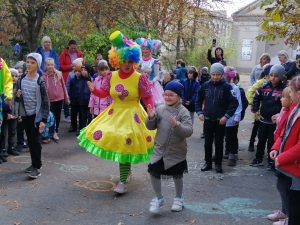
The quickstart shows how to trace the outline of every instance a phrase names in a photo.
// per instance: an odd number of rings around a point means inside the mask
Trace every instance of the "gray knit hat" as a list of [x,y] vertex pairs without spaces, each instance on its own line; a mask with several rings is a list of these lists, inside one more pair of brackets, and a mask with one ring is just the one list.
[[224,74],[224,66],[220,63],[214,63],[213,65],[212,63],[210,70],[210,74],[217,73],[218,73],[222,75]]
[[38,68],[40,68],[42,63],[42,56],[38,53],[30,53],[27,55],[27,59],[28,57],[33,59],[37,62],[38,66]]
[[270,73],[268,74],[274,74],[278,75],[281,79],[283,79],[286,72],[284,67],[282,65],[278,64],[274,65],[273,65],[270,70]]
[[278,52],[278,56],[282,55],[286,56],[287,59],[289,59],[289,56],[287,51],[285,50],[281,50]]

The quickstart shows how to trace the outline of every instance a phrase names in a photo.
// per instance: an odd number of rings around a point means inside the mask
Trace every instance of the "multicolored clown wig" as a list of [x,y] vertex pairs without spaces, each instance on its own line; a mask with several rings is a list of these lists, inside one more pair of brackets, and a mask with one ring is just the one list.
[[160,40],[153,40],[149,38],[148,39],[144,38],[137,38],[135,42],[141,46],[141,48],[145,47],[149,49],[151,49],[151,53],[154,55],[158,55],[160,52],[161,46],[162,44]]
[[110,40],[112,44],[112,48],[109,52],[109,63],[115,68],[120,68],[120,65],[124,63],[126,61],[130,60],[134,62],[134,68],[138,67],[141,57],[141,49],[139,45],[129,39],[119,31],[115,31],[110,35],[109,40]]

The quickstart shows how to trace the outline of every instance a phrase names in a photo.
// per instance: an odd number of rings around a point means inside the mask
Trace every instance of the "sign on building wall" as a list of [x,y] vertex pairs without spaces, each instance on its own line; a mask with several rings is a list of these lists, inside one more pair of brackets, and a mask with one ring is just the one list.
[[246,61],[251,61],[252,57],[253,44],[253,40],[249,39],[243,39],[242,41],[241,56],[241,60]]

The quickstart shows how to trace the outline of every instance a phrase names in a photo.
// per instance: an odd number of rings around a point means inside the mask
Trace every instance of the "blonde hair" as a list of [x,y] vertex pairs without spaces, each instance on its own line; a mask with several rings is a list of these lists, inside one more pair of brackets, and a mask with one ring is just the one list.
[[56,67],[54,59],[49,57],[49,59],[48,57],[45,61],[45,66],[46,64],[46,63],[51,62],[55,65],[53,66]]
[[289,84],[289,87],[291,87],[291,90],[294,91],[300,91],[300,75],[293,77]]
[[44,36],[41,41],[41,45],[44,49],[44,42],[49,41],[50,43],[51,48],[50,46],[51,49],[52,47],[52,43],[50,37],[48,36]]
[[287,86],[287,87],[283,89],[282,93],[282,97],[283,96],[286,98],[290,98],[288,99],[292,98],[290,96],[290,92],[291,94],[292,90],[290,86]]
[[18,70],[14,68],[11,68],[9,69],[12,76],[14,74],[18,75],[19,75],[19,74]]
[[264,58],[266,58],[268,61],[269,64],[271,60],[271,58],[270,54],[266,53],[264,53],[260,56],[259,61],[260,64],[262,62],[260,61]]

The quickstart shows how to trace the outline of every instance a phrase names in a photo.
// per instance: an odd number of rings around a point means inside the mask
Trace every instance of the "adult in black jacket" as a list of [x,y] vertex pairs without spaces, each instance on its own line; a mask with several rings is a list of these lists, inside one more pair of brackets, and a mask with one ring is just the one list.
[[212,169],[212,146],[214,140],[215,142],[215,168],[217,173],[222,173],[223,145],[223,141],[225,133],[225,125],[227,120],[233,115],[236,110],[238,106],[238,102],[233,91],[231,86],[222,78],[224,71],[224,67],[221,63],[216,63],[211,66],[210,72],[211,76],[211,80],[203,84],[199,90],[195,106],[196,111],[200,120],[204,121],[205,141],[205,159],[206,163],[201,170],[203,171],[207,171]]
[[220,63],[225,66],[226,66],[226,62],[223,55],[224,53],[223,49],[220,47],[215,48],[214,54],[215,52],[215,57],[212,56],[212,52],[213,46],[210,46],[212,47],[208,49],[207,56],[207,60],[212,64],[219,62]]

